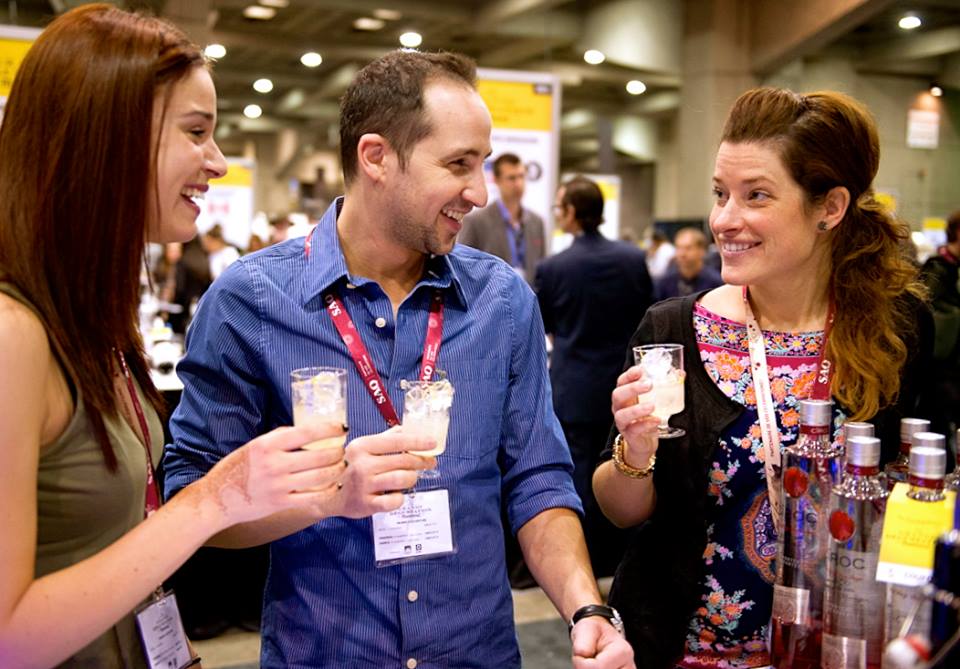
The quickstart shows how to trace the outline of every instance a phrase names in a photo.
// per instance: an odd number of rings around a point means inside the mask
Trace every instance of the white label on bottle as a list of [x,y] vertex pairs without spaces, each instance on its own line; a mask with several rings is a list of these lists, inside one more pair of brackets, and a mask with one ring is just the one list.
[[881,651],[880,644],[883,633],[882,619],[877,613],[883,609],[886,590],[884,585],[876,582],[874,576],[876,571],[877,557],[876,553],[846,550],[833,541],[827,568],[827,587],[825,595],[824,614],[825,629],[838,636],[873,640],[870,655],[879,657]]
[[925,635],[929,632],[932,613],[932,602],[924,596],[922,587],[909,587],[891,584],[887,588],[886,627],[886,635],[885,640],[889,641],[900,636],[905,621],[913,614],[913,618],[910,628],[903,634],[916,633],[921,633]]
[[793,588],[775,584],[772,608],[772,616],[782,624],[792,624],[805,625],[810,623],[810,591],[806,589]]
[[867,663],[866,641],[862,639],[838,636],[824,633],[822,639],[822,656],[821,665],[822,669],[866,669]]

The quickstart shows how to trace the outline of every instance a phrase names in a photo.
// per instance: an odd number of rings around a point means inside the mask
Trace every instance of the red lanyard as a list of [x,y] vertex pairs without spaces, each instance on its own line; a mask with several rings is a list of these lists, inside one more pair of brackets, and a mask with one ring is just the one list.
[[[336,328],[345,344],[352,359],[364,382],[365,387],[390,428],[401,423],[399,417],[357,329],[336,292],[331,291],[323,295],[324,302]],[[420,373],[420,381],[430,381],[436,369],[436,363],[442,342],[443,316],[443,291],[437,287],[431,300]],[[309,259],[315,227],[305,238],[305,254]]]
[[[357,369],[363,379],[366,388],[390,428],[400,423],[398,415],[356,327],[336,293],[331,291],[323,296],[324,302],[337,330],[347,347]],[[434,293],[430,306],[419,380],[428,381],[432,379],[442,340],[443,316],[443,292],[438,288]]]
[[148,517],[160,508],[161,500],[154,472],[150,447],[151,440],[149,428],[140,402],[135,389],[131,375],[123,354],[117,350],[117,356],[126,381],[127,387],[143,437],[147,463],[145,503],[144,518]]

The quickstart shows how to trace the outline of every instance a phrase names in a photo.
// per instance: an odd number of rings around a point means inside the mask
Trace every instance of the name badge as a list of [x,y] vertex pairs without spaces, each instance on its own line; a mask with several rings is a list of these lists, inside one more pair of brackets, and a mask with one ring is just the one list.
[[394,511],[374,514],[372,518],[376,566],[382,567],[409,561],[435,557],[455,553],[448,489],[435,489],[421,492],[405,493],[403,505]]
[[188,643],[179,612],[175,596],[171,591],[155,598],[135,611],[135,617],[145,656],[150,669],[183,669],[193,664]]

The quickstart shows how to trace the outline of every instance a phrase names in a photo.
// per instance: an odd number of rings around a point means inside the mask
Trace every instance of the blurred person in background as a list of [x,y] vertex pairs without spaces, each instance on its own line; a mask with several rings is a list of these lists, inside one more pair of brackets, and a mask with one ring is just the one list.
[[215,281],[227,267],[240,258],[240,252],[235,246],[228,244],[224,238],[222,225],[216,224],[201,236],[203,248],[207,254],[211,281]]
[[646,250],[646,259],[649,275],[655,282],[664,276],[675,254],[675,248],[664,232],[654,227],[650,229],[647,239]]
[[720,286],[723,282],[720,273],[705,264],[705,258],[707,250],[707,239],[703,232],[693,227],[684,227],[677,232],[674,239],[675,255],[665,274],[656,282],[655,300],[662,300],[671,297],[681,297]]

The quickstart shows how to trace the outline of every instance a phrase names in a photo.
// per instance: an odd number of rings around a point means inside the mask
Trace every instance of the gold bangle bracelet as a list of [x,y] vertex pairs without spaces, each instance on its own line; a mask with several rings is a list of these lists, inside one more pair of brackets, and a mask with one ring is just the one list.
[[618,434],[614,441],[612,450],[613,456],[613,462],[616,470],[627,477],[635,479],[645,479],[653,473],[656,461],[656,454],[651,454],[649,462],[647,466],[643,468],[637,468],[630,465],[624,460],[624,451],[626,444],[625,440],[622,434]]

